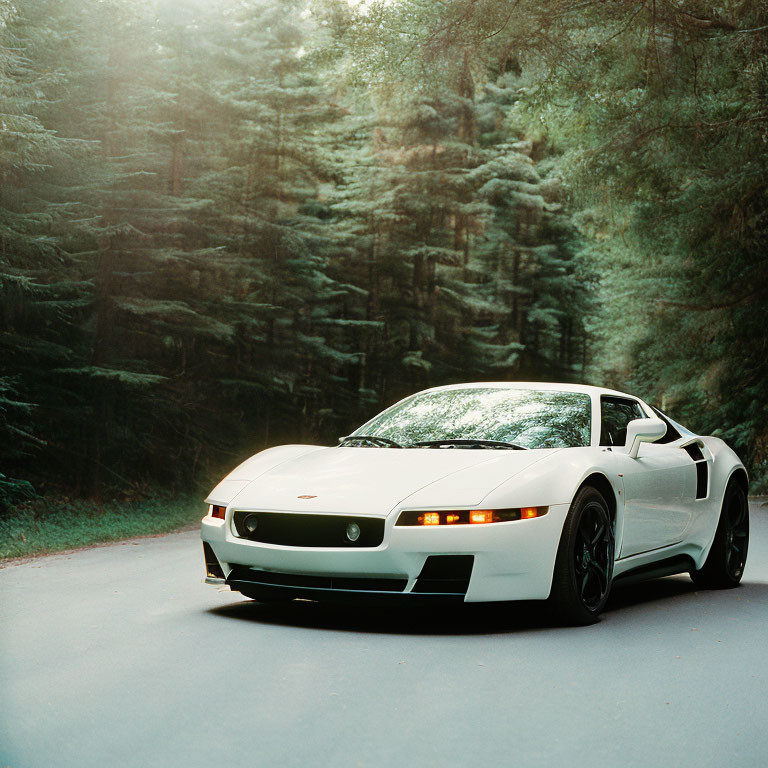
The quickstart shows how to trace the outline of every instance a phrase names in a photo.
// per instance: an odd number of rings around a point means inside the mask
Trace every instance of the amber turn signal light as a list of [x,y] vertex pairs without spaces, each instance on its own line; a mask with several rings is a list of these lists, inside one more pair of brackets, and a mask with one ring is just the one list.
[[506,522],[539,517],[548,512],[548,506],[517,508],[491,510],[459,510],[431,511],[405,510],[401,512],[396,523],[397,526],[427,526],[479,524]]
[[481,524],[494,522],[494,512],[491,510],[478,510],[476,511],[471,511],[469,515],[469,520],[471,524]]
[[223,519],[225,518],[226,507],[215,505],[211,505],[211,516],[216,518]]

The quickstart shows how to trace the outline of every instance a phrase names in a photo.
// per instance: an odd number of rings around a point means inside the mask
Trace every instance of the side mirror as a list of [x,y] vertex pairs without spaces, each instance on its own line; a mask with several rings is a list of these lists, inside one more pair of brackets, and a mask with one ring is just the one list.
[[626,446],[628,446],[628,455],[632,458],[637,458],[638,453],[641,442],[653,442],[664,436],[667,430],[666,424],[661,420],[657,418],[643,418],[641,419],[634,419],[627,424],[626,439]]

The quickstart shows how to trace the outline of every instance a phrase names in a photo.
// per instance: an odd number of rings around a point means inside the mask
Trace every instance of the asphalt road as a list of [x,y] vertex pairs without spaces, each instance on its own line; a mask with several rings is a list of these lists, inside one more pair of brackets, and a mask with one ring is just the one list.
[[263,766],[551,766],[675,766],[768,766],[768,508],[753,503],[750,556],[741,588],[722,592],[696,592],[688,577],[672,577],[616,591],[601,624],[572,630],[554,627],[533,606],[509,604],[435,611],[342,609],[303,603],[274,609],[202,584],[202,553],[197,533],[185,533],[44,558],[0,569],[0,768]]

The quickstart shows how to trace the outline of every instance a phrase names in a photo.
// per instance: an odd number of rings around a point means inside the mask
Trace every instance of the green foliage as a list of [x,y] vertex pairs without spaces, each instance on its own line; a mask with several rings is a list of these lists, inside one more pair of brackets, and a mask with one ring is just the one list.
[[565,149],[564,164],[575,204],[582,207],[581,229],[587,243],[582,257],[599,277],[600,312],[591,320],[595,341],[591,374],[595,379],[637,392],[658,403],[702,434],[719,433],[738,451],[760,480],[768,460],[768,362],[764,319],[768,295],[768,9],[762,3],[729,2],[708,10],[698,2],[662,2],[649,6],[628,2],[586,8],[576,2],[542,4],[537,12],[559,42],[538,59],[546,70],[523,103],[531,129],[536,118],[548,136]]
[[[129,538],[173,532],[197,524],[206,512],[199,498],[185,498],[161,497],[152,500],[110,501],[102,504],[76,499],[39,499],[14,508],[11,514],[0,518],[0,559],[49,553]],[[0,477],[0,495],[3,487]]]
[[[517,77],[518,90],[501,98],[510,108],[510,122],[532,142],[541,170],[554,167],[563,180],[563,196],[579,235],[574,277],[596,300],[585,307],[584,325],[589,335],[589,377],[596,382],[635,392],[662,405],[699,432],[721,434],[737,449],[753,471],[763,477],[768,459],[768,370],[764,321],[768,296],[768,151],[768,8],[765,4],[732,0],[713,6],[693,0],[626,1],[586,4],[577,0],[526,0],[510,4],[495,0],[457,0],[451,4],[379,1],[356,21],[369,53],[362,61],[370,79],[385,84],[399,71],[432,87],[433,64],[445,51],[460,50],[466,67],[474,73],[489,68]],[[485,187],[489,200],[514,199],[518,210],[535,204],[526,179],[509,183],[495,178]],[[546,326],[554,321],[557,303],[533,315]],[[497,130],[485,133],[498,142]]]
[[450,3],[244,0],[152,2],[42,0],[1,9],[0,90],[4,103],[0,144],[0,434],[5,505],[15,506],[31,489],[93,497],[150,483],[177,489],[208,482],[246,454],[286,441],[333,441],[391,401],[422,387],[463,380],[516,378],[591,379],[645,395],[700,431],[718,430],[759,470],[768,460],[764,310],[766,297],[766,9],[734,0],[708,15],[695,2],[610,3],[456,0]]
[[12,510],[20,503],[28,501],[37,497],[33,486],[28,481],[9,478],[0,473],[0,515],[9,513]]

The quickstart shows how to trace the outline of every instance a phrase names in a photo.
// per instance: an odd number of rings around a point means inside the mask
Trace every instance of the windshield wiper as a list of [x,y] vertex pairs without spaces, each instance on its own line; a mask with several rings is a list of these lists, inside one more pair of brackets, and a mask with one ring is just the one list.
[[404,448],[404,446],[394,441],[387,438],[377,436],[357,435],[351,435],[340,438],[339,447],[351,442],[364,442],[371,443],[378,447]]
[[522,450],[529,450],[523,446],[508,442],[491,440],[475,439],[447,439],[424,441],[415,442],[412,445],[416,447],[442,447],[465,446],[473,448],[507,449]]

